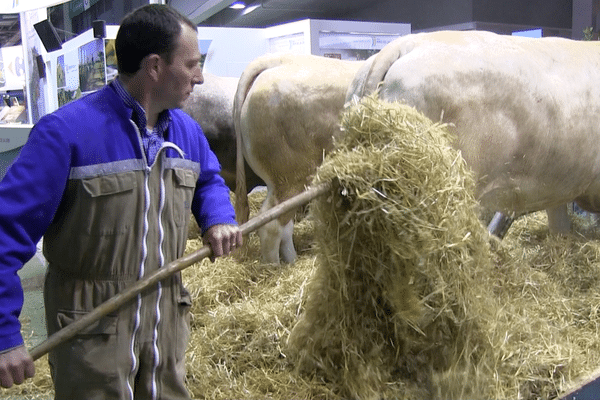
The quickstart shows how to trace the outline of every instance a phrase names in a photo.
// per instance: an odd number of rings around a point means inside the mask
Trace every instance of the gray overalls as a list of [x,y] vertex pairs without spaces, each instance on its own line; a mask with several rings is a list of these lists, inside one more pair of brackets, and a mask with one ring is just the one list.
[[[200,171],[198,164],[188,160],[165,157],[164,144],[152,166],[148,167],[143,160],[129,160],[72,169],[65,195],[51,226],[44,237],[44,254],[49,263],[44,292],[48,332],[52,334],[157,269],[180,257],[184,253],[190,216],[190,206]],[[49,360],[55,385],[57,400],[128,399],[190,399],[184,384],[185,352],[189,336],[189,309],[191,301],[178,273],[143,293],[113,315],[108,315],[50,353]],[[82,232],[79,237],[72,236],[73,231]]]

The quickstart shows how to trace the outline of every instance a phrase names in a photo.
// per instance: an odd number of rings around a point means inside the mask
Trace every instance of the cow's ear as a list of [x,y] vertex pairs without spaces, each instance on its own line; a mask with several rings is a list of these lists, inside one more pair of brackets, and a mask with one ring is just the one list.
[[143,58],[140,66],[144,73],[150,77],[153,81],[158,81],[163,67],[164,62],[161,57],[157,54],[152,53]]

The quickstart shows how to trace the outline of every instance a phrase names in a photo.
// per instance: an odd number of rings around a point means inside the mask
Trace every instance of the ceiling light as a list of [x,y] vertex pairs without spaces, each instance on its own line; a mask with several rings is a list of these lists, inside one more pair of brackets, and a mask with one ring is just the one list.
[[244,9],[246,6],[244,2],[238,1],[234,1],[229,7],[229,8],[236,9]]
[[243,15],[246,15],[259,8],[260,6],[260,4],[256,5],[250,6],[245,9],[244,8]]

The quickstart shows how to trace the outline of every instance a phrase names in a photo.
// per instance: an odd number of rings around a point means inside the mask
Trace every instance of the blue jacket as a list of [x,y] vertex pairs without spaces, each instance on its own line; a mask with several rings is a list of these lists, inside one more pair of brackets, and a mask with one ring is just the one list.
[[[147,257],[143,252],[148,243],[142,243],[141,232],[150,229],[149,239],[166,236],[166,244],[150,242],[150,252],[155,245],[168,247],[163,265],[182,255],[184,250],[190,209],[203,232],[212,225],[224,223],[235,224],[235,214],[229,199],[229,191],[220,175],[220,164],[210,149],[200,127],[186,114],[179,110],[169,110],[170,121],[165,140],[166,145],[152,167],[147,164],[138,129],[131,120],[131,112],[109,84],[99,91],[66,105],[41,119],[33,128],[26,144],[0,184],[0,351],[23,344],[18,318],[23,304],[23,291],[17,272],[35,254],[37,242],[44,236],[44,254],[49,262],[49,267],[91,278],[128,265],[136,271]],[[157,223],[144,221],[143,210],[151,213],[161,196],[168,199],[155,214]],[[180,196],[168,185],[179,185],[189,188],[189,196]],[[106,203],[101,196],[115,194],[119,196]],[[123,210],[115,213],[114,207],[120,200]],[[138,276],[138,272],[130,271],[126,276]],[[167,183],[167,188],[160,187],[159,180]],[[104,207],[109,203],[112,213]]]

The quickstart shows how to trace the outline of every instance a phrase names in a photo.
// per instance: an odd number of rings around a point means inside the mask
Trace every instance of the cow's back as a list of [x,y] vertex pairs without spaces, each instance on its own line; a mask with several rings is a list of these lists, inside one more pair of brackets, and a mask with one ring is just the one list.
[[572,200],[582,193],[596,180],[600,171],[600,161],[596,147],[600,139],[598,128],[600,122],[600,50],[597,44],[557,38],[534,39],[493,34],[488,32],[436,32],[404,36],[392,42],[371,60],[371,65],[359,73],[347,96],[371,94],[381,82],[380,97],[388,101],[403,100],[425,113],[429,118],[449,123],[456,136],[456,144],[478,178],[477,195],[484,204],[498,210],[532,211],[555,206]]
[[339,119],[345,98],[347,87],[358,68],[358,63],[311,56],[297,56],[292,63],[285,63],[262,72],[255,80],[247,96],[241,111],[243,116],[241,123],[244,141],[244,153],[249,164],[263,180],[277,188],[276,196],[290,196],[285,191],[296,191],[295,186],[305,184],[323,159],[324,153],[332,149],[333,137],[339,133]]
[[[224,77],[204,72],[204,82],[200,85],[196,85],[183,107],[182,110],[191,116],[202,128],[211,148],[216,155],[222,167],[221,174],[230,189],[235,192],[236,176],[236,141],[233,117],[233,103],[239,79],[232,77]],[[251,171],[247,170],[246,176],[248,190],[264,183]]]

